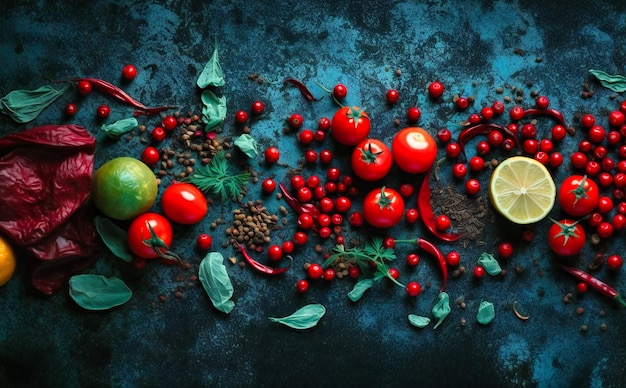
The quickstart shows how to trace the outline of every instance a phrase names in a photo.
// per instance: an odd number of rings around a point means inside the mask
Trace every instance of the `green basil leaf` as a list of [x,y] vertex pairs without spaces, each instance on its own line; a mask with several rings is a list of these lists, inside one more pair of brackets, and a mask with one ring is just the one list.
[[215,308],[227,314],[231,312],[235,306],[234,302],[230,300],[233,296],[234,290],[226,269],[223,263],[224,259],[221,253],[217,252],[210,252],[201,262],[199,268],[199,278],[204,288],[212,302]]
[[88,310],[104,310],[124,304],[131,298],[132,292],[121,279],[115,277],[107,278],[105,276],[88,274],[72,276],[69,281],[69,295],[78,305]]
[[626,91],[626,77],[621,75],[610,75],[603,71],[591,69],[590,68],[589,72],[600,81],[601,85],[615,92],[621,93]]
[[132,117],[130,118],[123,119],[110,124],[102,124],[101,128],[108,136],[114,138],[118,138],[122,135],[133,130],[139,126],[138,122],[136,118]]
[[63,94],[71,85],[65,85],[62,89],[58,90],[48,86],[44,86],[34,90],[15,90],[10,92],[0,100],[0,112],[9,116],[15,121],[19,123],[26,123],[34,119],[48,106]]
[[423,328],[427,326],[430,322],[430,318],[416,315],[414,314],[409,314],[408,317],[409,322],[414,326],[419,328]]
[[502,270],[498,262],[492,254],[486,253],[482,253],[478,260],[478,264],[484,267],[485,270],[489,275],[494,276],[499,275],[502,271]]
[[480,303],[476,317],[477,321],[482,324],[485,325],[489,324],[495,317],[495,312],[494,305],[490,302],[484,301]]
[[100,216],[96,216],[94,222],[97,231],[104,243],[115,256],[127,262],[132,262],[133,258],[133,253],[128,244],[127,235],[126,231],[119,227],[108,218]]
[[436,329],[443,321],[451,311],[451,308],[449,302],[449,295],[445,292],[441,292],[438,296],[438,301],[433,308],[432,311],[433,316],[438,319],[437,323],[435,324],[434,329]]
[[374,282],[370,279],[362,279],[355,284],[353,288],[348,294],[349,299],[353,302],[358,301],[363,296],[365,292],[373,286]]
[[197,81],[198,88],[204,89],[209,86],[220,87],[225,85],[224,73],[219,62],[218,50],[217,45],[214,49],[211,57],[206,64]]
[[201,95],[201,99],[204,106],[202,109],[202,113],[203,121],[206,125],[206,130],[209,130],[219,125],[224,121],[227,112],[226,99],[223,95],[219,97],[211,90],[204,90]]
[[291,315],[280,318],[270,317],[269,321],[280,323],[294,329],[308,329],[314,327],[324,315],[326,311],[325,307],[320,304],[309,304],[299,309]]
[[242,134],[234,140],[234,145],[236,146],[245,154],[250,158],[254,158],[258,155],[257,146],[257,142],[253,137],[248,134]]

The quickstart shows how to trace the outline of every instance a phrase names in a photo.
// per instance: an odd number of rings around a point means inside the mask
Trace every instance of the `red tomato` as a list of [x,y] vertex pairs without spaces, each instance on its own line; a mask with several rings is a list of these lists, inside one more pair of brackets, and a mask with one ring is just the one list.
[[86,95],[90,93],[92,90],[92,86],[90,82],[88,81],[83,80],[78,82],[77,87],[78,92],[82,95]]
[[268,163],[275,163],[279,160],[280,156],[280,152],[278,148],[276,147],[269,147],[265,150],[264,154],[265,160]]
[[395,190],[384,187],[371,190],[364,199],[363,204],[363,215],[366,221],[375,227],[382,228],[390,228],[397,224],[402,218],[404,214],[405,208],[404,202],[400,194]]
[[394,89],[391,89],[387,91],[386,95],[386,99],[389,104],[394,104],[398,101],[399,97],[399,93],[398,91]]
[[409,296],[414,297],[418,296],[421,292],[421,287],[419,283],[415,282],[409,282],[406,287],[406,291]]
[[352,107],[344,106],[337,111],[332,119],[331,128],[332,128],[331,132],[336,141],[345,145],[354,146],[366,139],[370,131],[370,119],[366,112],[359,107],[353,106]]
[[409,127],[403,129],[394,137],[392,145],[392,152],[393,158],[398,167],[404,171],[410,173],[421,173],[429,170],[435,162],[437,155],[437,147],[434,138],[427,132],[423,129],[418,127]]
[[431,83],[428,87],[428,92],[431,98],[436,99],[442,96],[442,95],[444,91],[444,86],[441,82],[437,81]]
[[268,248],[267,255],[268,253],[268,258],[273,261],[278,261],[282,259],[283,255],[283,250],[281,246],[276,245],[272,245]]
[[266,178],[262,183],[262,191],[267,194],[269,194],[275,191],[277,185],[276,184],[275,180],[271,178]]
[[166,133],[163,127],[155,127],[151,133],[152,139],[157,142],[159,142],[165,139]]
[[[146,243],[153,238],[157,238],[169,248],[173,240],[173,230],[169,221],[164,217],[157,213],[149,212],[138,216],[130,224],[127,235],[129,247],[139,257],[145,259],[152,259],[160,257],[158,249],[163,249],[154,244]],[[150,227],[154,233],[154,236],[151,235]]]
[[122,77],[125,81],[129,81],[133,80],[136,76],[137,74],[137,70],[135,66],[131,64],[128,64],[123,67],[122,72]]
[[341,100],[345,98],[347,95],[348,91],[346,86],[342,84],[338,84],[334,86],[332,94],[337,100]]
[[618,270],[622,267],[623,263],[623,259],[618,255],[615,254],[608,257],[606,262],[607,266],[607,268],[613,271],[617,271]]
[[186,183],[177,183],[167,187],[163,193],[161,200],[161,204],[163,211],[168,218],[174,222],[182,224],[195,224],[199,222],[206,216],[208,209],[208,205],[205,197],[201,191],[193,185]]
[[301,293],[305,293],[308,291],[309,285],[307,280],[304,279],[300,279],[302,280],[299,280],[296,287],[298,292]]
[[382,141],[375,139],[366,139],[360,143],[353,151],[351,159],[351,163],[352,169],[357,176],[366,181],[373,181],[381,179],[386,176],[391,169],[393,164],[393,157],[390,150]]
[[595,182],[585,176],[579,175],[571,175],[565,179],[559,188],[558,195],[558,200],[563,211],[572,216],[578,217],[586,215],[593,211],[598,205],[600,194],[599,188]]
[[72,102],[68,103],[67,103],[64,109],[64,113],[68,116],[73,116],[77,113],[78,109],[77,105],[74,103],[70,103]]
[[197,238],[196,242],[199,249],[203,250],[207,250],[211,248],[212,244],[212,238],[209,234],[203,233],[197,237]]
[[573,256],[581,252],[585,245],[586,241],[586,235],[582,226],[575,221],[570,219],[564,219],[557,222],[555,221],[548,231],[548,244],[551,250],[556,254],[560,256]]
[[320,265],[316,263],[313,263],[308,266],[307,271],[308,276],[312,279],[318,279],[322,276],[324,271],[321,265]]
[[99,105],[96,112],[97,117],[102,119],[107,118],[110,114],[111,110],[109,106],[107,105]]
[[159,151],[154,147],[150,146],[147,146],[143,151],[140,158],[143,162],[149,166],[154,166],[160,159]]
[[161,126],[167,131],[171,131],[175,129],[177,127],[178,123],[177,119],[173,116],[172,115],[168,115],[162,119]]
[[254,101],[252,104],[251,108],[251,112],[255,115],[260,115],[264,110],[264,103],[260,101]]

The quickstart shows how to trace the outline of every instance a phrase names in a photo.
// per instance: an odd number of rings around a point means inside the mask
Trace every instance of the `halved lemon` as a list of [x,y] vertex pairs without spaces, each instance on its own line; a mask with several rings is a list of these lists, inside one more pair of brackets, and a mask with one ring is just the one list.
[[492,174],[489,185],[489,194],[492,204],[504,217],[517,224],[529,224],[537,222],[546,217],[554,206],[556,195],[556,188],[553,180],[549,172],[543,164],[531,158],[522,156],[516,156],[506,159],[498,165]]

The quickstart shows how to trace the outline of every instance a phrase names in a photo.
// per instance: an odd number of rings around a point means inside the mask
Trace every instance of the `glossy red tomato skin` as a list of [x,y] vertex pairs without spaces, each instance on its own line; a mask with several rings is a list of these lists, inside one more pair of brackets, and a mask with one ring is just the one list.
[[177,223],[189,225],[198,223],[205,217],[208,211],[208,205],[204,194],[197,188],[193,185],[186,183],[176,183],[166,188],[162,195],[161,204],[163,211],[170,220]]
[[350,146],[354,146],[366,139],[370,132],[371,125],[369,116],[367,114],[362,108],[355,106],[344,106],[337,111],[333,117],[331,124],[331,133],[337,142]]
[[197,237],[196,242],[197,245],[199,249],[203,250],[207,250],[211,248],[212,244],[212,238],[209,234],[203,233]]
[[[584,216],[589,214],[597,207],[600,196],[600,191],[598,185],[592,180],[581,175],[571,175],[563,180],[558,192],[558,201],[563,211],[571,216],[578,217]],[[582,185],[584,193],[577,195],[576,190]]]
[[391,169],[393,164],[393,156],[386,144],[379,140],[375,139],[366,139],[358,144],[353,151],[351,158],[351,166],[354,173],[360,178],[367,181],[375,181],[381,179],[387,175]]
[[384,187],[371,190],[365,197],[363,203],[363,215],[365,220],[372,226],[380,228],[390,228],[399,223],[404,215],[405,209],[404,201],[398,192],[389,188]]
[[157,213],[149,212],[138,216],[130,224],[127,235],[129,247],[138,258],[147,259],[154,259],[159,257],[158,253],[150,246],[145,244],[143,240],[149,240],[151,237],[150,229],[146,226],[149,224],[158,238],[160,238],[169,248],[173,240],[173,230],[170,222],[163,216]]
[[92,90],[92,86],[90,82],[88,81],[83,80],[78,82],[77,87],[78,92],[82,95],[86,95],[90,93]]
[[110,114],[111,110],[109,106],[107,105],[99,105],[96,112],[97,117],[102,119],[107,118]]
[[436,81],[431,83],[428,87],[428,92],[431,98],[436,99],[442,96],[443,93],[445,89],[444,85],[440,82]]
[[606,262],[608,270],[616,271],[620,269],[623,265],[623,259],[618,255],[615,254],[608,257]]
[[149,166],[153,166],[157,164],[160,159],[160,155],[158,150],[155,147],[149,146],[143,150],[141,155],[140,157],[143,162]]
[[172,115],[168,115],[162,119],[161,125],[167,132],[172,131],[177,127],[178,123],[177,119],[173,116]]
[[269,163],[277,163],[280,157],[280,152],[278,148],[273,146],[271,146],[266,149],[264,153],[264,157],[266,162]]
[[583,227],[575,221],[571,219],[561,219],[559,223],[572,228],[572,232],[574,235],[570,234],[567,239],[563,232],[563,227],[555,222],[548,231],[548,244],[550,248],[556,255],[565,257],[574,256],[582,251],[586,243],[586,235]]
[[399,131],[394,138],[392,144],[392,153],[394,161],[399,168],[408,173],[421,173],[429,170],[433,165],[437,156],[437,147],[436,142],[430,134],[420,127],[408,127]]
[[122,72],[122,78],[126,81],[130,81],[134,79],[137,75],[137,69],[134,65],[130,64],[128,64],[123,67]]

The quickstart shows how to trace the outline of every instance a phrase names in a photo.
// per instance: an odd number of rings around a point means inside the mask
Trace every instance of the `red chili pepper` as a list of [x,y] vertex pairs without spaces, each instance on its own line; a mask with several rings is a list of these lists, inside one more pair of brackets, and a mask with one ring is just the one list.
[[626,307],[626,301],[621,297],[617,291],[602,281],[596,278],[584,271],[580,269],[568,266],[561,264],[559,264],[561,268],[578,279],[582,281],[590,286],[603,295],[608,297],[612,299],[621,305]]
[[562,127],[567,128],[564,117],[561,112],[554,109],[540,109],[533,108],[524,110],[524,115],[543,116],[552,118],[558,122]]
[[136,110],[133,116],[148,115],[153,115],[169,109],[175,108],[170,106],[152,107],[148,107],[133,98],[120,88],[106,81],[94,78],[75,78],[57,82],[74,82],[87,81],[95,88],[101,92],[129,105],[133,106]]
[[297,198],[290,194],[289,192],[282,183],[279,183],[279,187],[282,193],[285,200],[290,207],[299,214],[303,214],[304,213],[309,214],[316,220],[321,213],[320,209],[315,205],[311,203],[304,203],[300,202]]
[[514,133],[508,128],[504,126],[496,124],[478,124],[466,128],[462,130],[458,137],[457,142],[461,148],[461,150],[464,154],[464,148],[467,143],[476,136],[488,134],[492,131],[498,131],[505,137],[513,139],[513,140],[518,148],[520,147],[520,142],[518,136]]
[[395,243],[409,243],[414,244],[428,253],[432,255],[437,259],[437,263],[441,272],[442,276],[442,285],[440,289],[440,293],[444,291],[446,284],[448,276],[448,268],[446,260],[444,255],[440,249],[431,242],[421,238],[415,238],[417,239],[403,240],[394,240]]
[[289,266],[276,268],[277,267],[270,267],[260,263],[251,257],[244,245],[237,243],[237,247],[249,265],[256,270],[265,274],[270,275],[277,275],[282,274],[289,270],[293,262],[293,260],[290,255],[286,257],[289,258],[290,262]]
[[440,232],[437,228],[433,209],[431,203],[431,192],[429,184],[429,178],[431,173],[430,169],[425,175],[418,193],[417,202],[418,213],[420,214],[420,218],[428,230],[434,235],[440,239],[449,242],[457,241],[461,236],[457,233],[446,233]]
[[282,82],[285,83],[290,83],[294,85],[299,89],[301,93],[307,100],[312,101],[319,101],[319,99],[314,97],[313,95],[304,83],[294,78],[287,78]]

